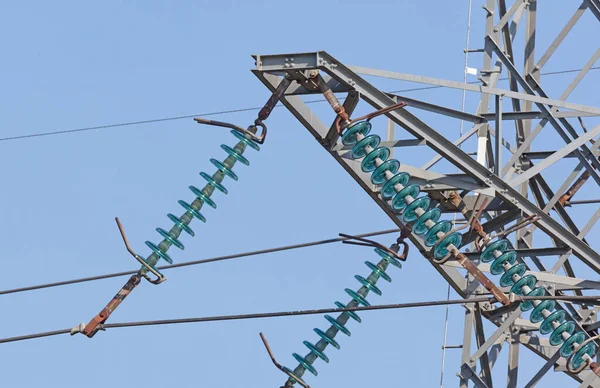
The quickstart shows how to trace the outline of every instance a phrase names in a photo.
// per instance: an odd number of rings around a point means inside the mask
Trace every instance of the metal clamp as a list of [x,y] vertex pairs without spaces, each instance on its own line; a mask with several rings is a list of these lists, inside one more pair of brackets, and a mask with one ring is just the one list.
[[157,285],[168,279],[157,270],[153,267],[148,264],[143,258],[135,253],[130,246],[122,225],[117,217],[114,218],[118,226],[121,235],[127,250],[144,268],[156,276],[154,280],[147,275],[144,271],[140,270],[138,274],[145,278],[148,281],[153,284]]
[[[409,249],[409,245],[403,240],[407,237],[405,233],[405,229],[403,229],[401,236],[397,239],[396,243],[389,248],[375,241],[368,239],[347,234],[339,233],[339,236],[348,239],[341,242],[348,244],[372,247],[380,249],[384,251],[395,258],[401,261],[406,261],[408,254]],[[400,249],[400,244],[404,248],[401,254],[398,253]],[[357,241],[350,241],[355,240]]]
[[[246,137],[260,144],[263,144],[267,133],[267,128],[265,124],[259,119],[255,120],[255,123],[246,129],[230,123],[200,118],[194,118],[195,121],[201,124],[223,127],[232,129],[240,133]],[[259,136],[256,133],[257,127],[260,127],[262,130]]]

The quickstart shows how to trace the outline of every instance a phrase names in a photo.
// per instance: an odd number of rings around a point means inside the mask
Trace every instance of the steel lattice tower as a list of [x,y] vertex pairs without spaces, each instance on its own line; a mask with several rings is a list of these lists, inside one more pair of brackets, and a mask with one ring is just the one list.
[[[511,263],[503,262],[503,269],[494,266],[501,252],[485,262],[472,244],[477,236],[472,233],[463,234],[461,251],[507,296],[516,279],[531,275],[537,280],[530,284],[544,290],[547,295],[594,295],[599,288],[600,256],[597,242],[585,237],[600,217],[597,186],[600,182],[599,146],[600,125],[587,127],[579,123],[592,123],[600,113],[600,108],[566,101],[600,57],[597,38],[580,42],[595,49],[591,58],[581,58],[579,71],[561,95],[549,96],[540,76],[549,60],[561,61],[555,51],[584,14],[590,12],[600,23],[600,0],[585,0],[580,4],[573,3],[574,14],[556,22],[565,25],[552,43],[538,52],[535,44],[537,0],[517,0],[509,4],[502,0],[488,0],[484,7],[485,33],[478,70],[480,83],[472,84],[381,70],[345,65],[326,52],[255,56],[256,68],[251,70],[272,93],[284,78],[294,80],[281,100],[283,104],[400,228],[407,224],[381,195],[381,187],[372,183],[371,174],[363,171],[360,161],[350,156],[352,146],[342,144],[335,122],[327,126],[303,100],[304,96],[324,92],[312,80],[319,74],[333,93],[344,96],[343,107],[350,116],[361,101],[379,110],[401,101],[408,103],[406,108],[388,112],[388,138],[379,145],[402,151],[424,146],[438,154],[427,163],[417,167],[400,156],[399,172],[407,172],[447,218],[465,221],[476,211],[476,197],[488,198],[479,225],[488,233],[498,233],[534,217],[535,222],[510,235],[507,249],[517,252]],[[485,302],[465,304],[464,333],[459,374],[460,386],[492,387],[492,371],[502,374],[507,370],[494,364],[499,352],[508,347],[508,387],[535,386],[553,367],[555,372],[566,373],[583,386],[600,386],[600,379],[588,368],[576,373],[567,368],[567,360],[560,352],[561,344],[555,346],[539,329],[543,322],[532,323],[528,312]],[[478,93],[481,99],[475,112],[467,113],[445,106],[382,91],[362,76],[380,77]],[[460,263],[452,259],[442,263],[430,263],[460,296],[467,299],[490,294],[472,274],[465,276]],[[587,339],[598,334],[597,307],[557,303],[541,315],[544,322],[553,309]],[[461,137],[453,141],[421,119],[424,111],[440,115],[455,126],[458,119],[472,124]],[[547,361],[530,381],[517,381],[520,346],[526,347]],[[507,286],[501,286],[500,275],[514,266],[524,270]],[[409,240],[429,259],[432,248],[426,245],[422,237],[413,233]],[[525,42],[522,54],[516,54],[514,41],[519,37]],[[484,332],[483,319],[498,327],[492,332]],[[508,77],[508,88],[497,87],[500,77]],[[586,193],[586,199],[578,201],[573,198],[578,191]],[[548,142],[546,134],[550,132],[560,141]],[[586,212],[572,210],[587,203]],[[570,171],[557,178],[556,171]],[[557,329],[559,321],[550,328]]]

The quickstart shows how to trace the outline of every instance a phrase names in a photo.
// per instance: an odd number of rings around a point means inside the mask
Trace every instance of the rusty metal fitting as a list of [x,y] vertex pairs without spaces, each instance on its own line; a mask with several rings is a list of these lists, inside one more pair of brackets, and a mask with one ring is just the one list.
[[[202,124],[215,126],[229,128],[234,130],[240,133],[249,139],[254,141],[260,144],[263,144],[266,137],[267,129],[266,125],[259,119],[255,120],[255,123],[246,129],[230,123],[200,118],[193,118],[197,123]],[[256,133],[258,128],[256,127],[261,127],[262,131],[258,136]]]
[[457,251],[451,253],[456,257],[457,261],[490,292],[493,297],[504,306],[508,306],[512,304],[511,300],[500,289],[470,260],[463,254]]
[[258,114],[258,121],[262,121],[267,119],[270,115],[272,111],[277,104],[283,96],[285,92],[292,82],[292,79],[287,74],[280,82],[278,86]]
[[319,89],[327,101],[334,111],[341,119],[345,121],[349,121],[349,117],[345,110],[343,106],[334,94],[320,74],[317,74],[314,78]]
[[141,274],[134,274],[105,307],[105,308],[88,323],[81,332],[88,337],[91,338],[101,329],[101,325],[109,318],[111,314],[141,281]]

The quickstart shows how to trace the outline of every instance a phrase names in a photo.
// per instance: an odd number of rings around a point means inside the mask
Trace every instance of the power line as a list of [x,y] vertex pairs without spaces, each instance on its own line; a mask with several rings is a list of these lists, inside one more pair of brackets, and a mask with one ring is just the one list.
[[[327,244],[348,240],[348,238],[338,237],[340,238],[334,238],[303,243],[265,249],[234,254],[193,261],[185,262],[157,267],[158,270],[165,270],[227,260],[251,256],[294,249]],[[137,273],[139,271],[125,271],[113,273],[50,283],[5,290],[0,291],[0,295],[12,294],[17,293],[66,285],[86,282],[130,275]],[[368,237],[400,232],[400,229],[385,230],[356,235],[356,237]]]
[[[179,120],[197,117],[203,117],[226,114],[260,110],[263,107],[250,107],[231,110],[227,110],[189,115],[169,117],[120,123],[97,126],[47,132],[43,132],[31,134],[0,138],[0,142],[5,141],[18,140],[39,137],[56,135],[83,132],[104,129],[129,126],[152,123]],[[402,93],[443,88],[443,86],[433,86],[421,87],[398,90],[387,92],[390,93]],[[580,71],[582,69],[566,70],[542,73],[540,75],[554,75],[572,73]],[[318,99],[305,102],[307,104],[319,103],[327,101],[324,99]],[[474,84],[479,83],[479,81],[471,81],[467,84]],[[593,67],[589,70],[599,70],[600,67]],[[499,80],[506,80],[509,78],[499,78]],[[280,103],[276,108],[283,107]]]
[[[143,321],[112,323],[101,325],[102,329],[164,325],[190,323],[196,323],[222,321],[255,319],[307,315],[316,315],[330,313],[339,313],[353,311],[363,311],[397,309],[421,307],[429,307],[470,303],[479,303],[488,302],[492,303],[496,301],[493,297],[480,297],[476,298],[434,301],[415,302],[344,308],[331,308],[275,312],[242,314],[187,318]],[[565,302],[584,303],[589,305],[600,304],[600,297],[596,296],[516,296],[513,304],[516,308],[520,302],[528,300],[556,300]],[[76,334],[78,330],[74,329],[65,329],[0,339],[0,343],[15,342],[32,339],[53,336],[70,333]]]

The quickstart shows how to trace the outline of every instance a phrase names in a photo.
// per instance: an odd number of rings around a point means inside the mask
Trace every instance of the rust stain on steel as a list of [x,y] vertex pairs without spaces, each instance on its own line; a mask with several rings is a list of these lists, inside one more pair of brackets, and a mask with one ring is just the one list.
[[349,121],[349,117],[345,110],[343,106],[334,94],[320,74],[316,76],[317,85],[321,91],[325,98],[337,115],[341,117],[345,121]]
[[291,78],[284,77],[280,82],[276,90],[270,97],[267,102],[264,106],[260,111],[258,115],[258,119],[262,121],[267,119],[276,105],[280,100],[291,83],[292,82]]
[[512,303],[507,296],[499,289],[496,286],[483,272],[479,270],[477,266],[463,254],[457,251],[452,253],[461,265],[483,285],[493,296],[496,300],[506,306],[510,305]]
[[99,326],[107,320],[111,314],[141,281],[140,274],[136,274],[131,276],[129,280],[105,307],[105,308],[88,323],[83,330],[82,333],[90,338],[94,336],[98,330]]

